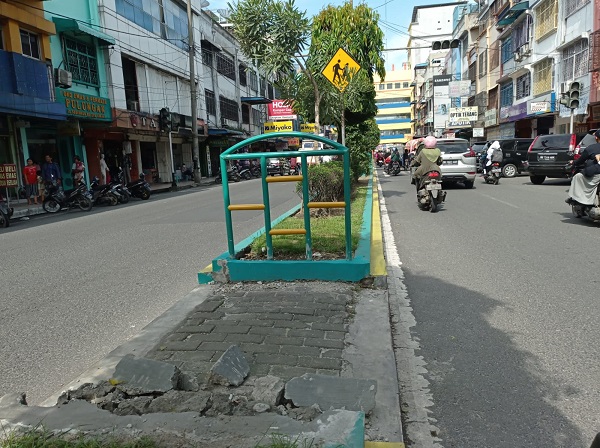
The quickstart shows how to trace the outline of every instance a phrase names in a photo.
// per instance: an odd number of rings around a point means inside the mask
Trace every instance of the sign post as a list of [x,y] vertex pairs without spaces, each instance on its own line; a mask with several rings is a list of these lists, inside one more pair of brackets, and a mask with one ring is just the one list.
[[340,47],[336,53],[323,70],[322,73],[341,93],[342,100],[341,121],[341,135],[342,145],[345,145],[345,97],[344,92],[352,77],[359,71],[361,67],[346,51],[341,48]]

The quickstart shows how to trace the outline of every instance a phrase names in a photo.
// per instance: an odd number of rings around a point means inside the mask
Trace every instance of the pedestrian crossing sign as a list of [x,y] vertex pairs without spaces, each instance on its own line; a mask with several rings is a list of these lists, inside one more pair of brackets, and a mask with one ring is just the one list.
[[360,66],[346,51],[341,48],[340,47],[334,56],[323,70],[322,73],[336,88],[342,92],[346,89],[352,77],[360,70]]

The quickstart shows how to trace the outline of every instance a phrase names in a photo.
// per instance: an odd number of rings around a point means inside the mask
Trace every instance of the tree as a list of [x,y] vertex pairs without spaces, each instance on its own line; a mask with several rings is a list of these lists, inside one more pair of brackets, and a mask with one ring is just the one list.
[[[308,68],[305,52],[310,38],[310,21],[306,16],[306,11],[302,12],[295,6],[295,0],[278,1],[274,0],[240,0],[234,4],[228,3],[229,8],[232,12],[229,17],[233,26],[234,34],[240,44],[242,52],[248,57],[255,60],[259,66],[268,73],[276,75],[280,84],[284,86],[293,86],[296,79],[296,65],[312,87],[315,122],[318,130],[320,125],[319,112],[319,106],[321,102],[321,94],[315,73]],[[292,101],[294,97],[288,96],[283,98]]]
[[379,143],[380,137],[380,131],[373,117],[360,123],[351,125],[347,127],[346,138],[346,145],[350,151],[351,170],[356,180],[363,174],[368,174],[371,163],[371,151],[374,150]]

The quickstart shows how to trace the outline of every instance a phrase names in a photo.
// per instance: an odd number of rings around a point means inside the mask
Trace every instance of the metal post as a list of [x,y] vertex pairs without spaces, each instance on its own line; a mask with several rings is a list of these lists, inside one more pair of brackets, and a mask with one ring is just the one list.
[[313,260],[312,251],[312,243],[310,219],[310,210],[307,204],[310,202],[309,193],[308,182],[309,182],[308,178],[307,155],[302,153],[301,158],[301,170],[303,178],[302,181],[303,201],[304,223],[306,233],[305,237],[306,255],[307,260]]
[[271,227],[270,205],[269,190],[268,184],[266,180],[267,174],[267,167],[266,158],[264,155],[260,157],[261,175],[262,188],[263,198],[263,203],[265,207],[264,211],[265,227],[265,234],[267,250],[267,259],[272,261],[273,257],[273,251],[272,236],[270,235]]
[[571,108],[570,111],[570,133],[572,134],[574,131],[574,121],[575,109]]
[[344,94],[343,91],[341,95],[342,99],[342,103],[341,120],[341,142],[345,147],[345,107]]
[[350,167],[350,154],[347,148],[343,155],[344,171],[344,189],[345,211],[345,229],[346,251],[346,260],[352,260],[352,243],[351,204],[351,190]]
[[229,209],[230,201],[229,187],[227,173],[227,162],[222,156],[220,159],[220,166],[222,182],[224,205],[226,224],[227,237],[228,243],[228,251],[231,258],[235,257],[235,247],[234,242],[232,221],[231,212]]
[[189,66],[190,78],[191,100],[192,135],[192,145],[194,182],[199,183],[201,179],[199,149],[197,113],[197,94],[195,78],[195,54],[194,37],[193,18],[191,6],[191,0],[187,0],[188,30],[189,52]]
[[172,140],[172,132],[170,131],[168,132],[169,140],[169,146],[170,154],[172,177],[172,189],[175,190],[177,189],[177,184],[175,176],[175,170],[173,153]]

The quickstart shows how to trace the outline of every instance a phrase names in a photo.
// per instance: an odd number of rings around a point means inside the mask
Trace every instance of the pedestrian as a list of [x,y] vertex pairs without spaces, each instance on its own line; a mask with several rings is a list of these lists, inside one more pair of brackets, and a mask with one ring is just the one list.
[[83,180],[84,175],[85,167],[79,156],[74,156],[74,162],[72,166],[72,172],[74,183],[74,187],[76,188]]
[[107,172],[110,171],[108,167],[104,158],[104,154],[100,154],[100,167],[101,175],[100,184],[104,186],[107,182]]
[[38,195],[39,197],[38,185],[37,172],[36,167],[32,159],[28,157],[27,161],[27,165],[23,169],[23,175],[25,182],[25,186],[27,201],[29,205],[32,205],[32,200],[33,198],[34,204],[38,204]]
[[45,184],[49,184],[55,186],[60,186],[62,183],[62,176],[58,164],[53,161],[51,155],[45,155],[45,162],[42,168],[42,174],[43,180]]
[[42,173],[41,169],[37,171],[37,180],[38,190],[40,198],[40,201],[43,203],[45,199],[45,187],[42,175]]

